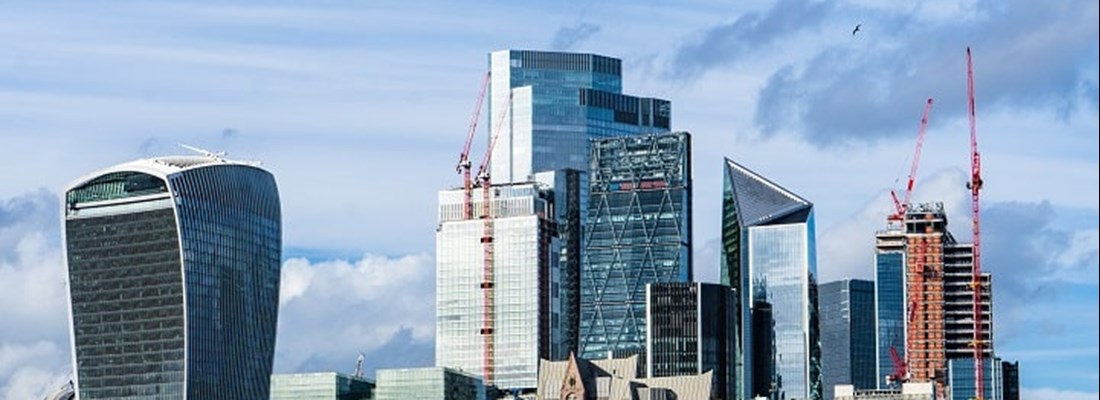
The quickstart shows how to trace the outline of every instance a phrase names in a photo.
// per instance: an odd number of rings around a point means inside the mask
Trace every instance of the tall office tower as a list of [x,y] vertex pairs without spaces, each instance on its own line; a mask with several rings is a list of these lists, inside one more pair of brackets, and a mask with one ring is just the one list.
[[491,218],[483,219],[482,188],[474,189],[472,218],[466,219],[463,188],[439,192],[439,224],[436,235],[437,279],[436,366],[459,369],[475,374],[502,389],[534,389],[537,385],[537,369],[540,358],[561,359],[565,357],[561,332],[554,323],[560,318],[560,300],[554,290],[560,283],[558,256],[560,250],[553,220],[553,195],[545,185],[528,182],[493,186],[490,190]]
[[65,190],[63,211],[76,391],[79,399],[267,399],[274,352],[280,278],[281,239],[280,204],[274,176],[252,163],[231,161],[212,155],[165,157],[139,160],[110,167],[77,180]]
[[884,389],[892,386],[900,387],[901,381],[895,375],[900,374],[905,359],[906,329],[907,314],[905,278],[906,264],[906,238],[903,223],[889,224],[886,230],[877,232],[874,260],[875,264],[875,316],[877,339],[877,388]]
[[662,99],[636,97],[622,94],[621,60],[593,54],[516,50],[502,50],[490,53],[489,128],[500,127],[498,140],[493,149],[491,171],[494,182],[512,182],[527,181],[532,173],[568,168],[584,171],[588,168],[589,140],[594,139],[670,131],[671,103]]
[[645,285],[649,283],[688,282],[692,279],[691,254],[691,182],[690,135],[685,132],[674,133],[604,139],[593,141],[589,181],[589,205],[585,226],[581,276],[580,354],[582,358],[596,359],[611,356],[619,358],[637,354],[645,365]]
[[[742,388],[751,388],[757,371],[742,366],[754,360],[754,352],[774,350],[774,357],[769,357],[775,372],[768,393],[758,393],[768,398],[805,399],[821,400],[821,355],[817,299],[815,230],[812,203],[726,158],[723,198],[722,249],[722,282],[738,290],[740,303],[739,339],[743,352],[738,358],[737,370],[741,373]],[[748,305],[754,305],[763,300],[771,309],[773,349],[753,349],[757,330],[745,328],[759,326],[751,319],[757,315]],[[752,390],[745,390],[741,398],[753,398]]]
[[876,344],[874,308],[874,283],[867,280],[848,279],[822,284],[819,289],[820,323],[822,358],[822,380],[825,400],[833,400],[833,389],[836,385],[847,384],[853,385],[857,389],[876,389]]
[[718,284],[677,282],[673,283],[655,283],[646,285],[646,349],[647,356],[646,374],[649,378],[694,375],[712,372],[714,377],[713,390],[716,399],[730,400],[735,393],[736,375],[732,368],[733,357],[736,353],[734,304],[737,300],[736,293],[730,287]]
[[[945,350],[947,359],[967,358],[973,359],[974,351],[970,345],[974,337],[973,300],[973,290],[970,284],[973,280],[973,245],[969,243],[956,243],[952,241],[944,244],[944,278]],[[994,353],[991,292],[991,274],[983,273],[981,278],[983,283],[981,292],[983,351],[986,357],[992,357]]]
[[551,188],[553,193],[554,216],[557,226],[560,247],[558,258],[561,273],[558,294],[560,301],[560,318],[553,324],[560,327],[564,350],[558,354],[563,355],[579,352],[580,281],[581,249],[582,245],[581,230],[582,215],[581,210],[581,188],[587,184],[587,173],[571,169],[554,170],[534,174],[534,180]]

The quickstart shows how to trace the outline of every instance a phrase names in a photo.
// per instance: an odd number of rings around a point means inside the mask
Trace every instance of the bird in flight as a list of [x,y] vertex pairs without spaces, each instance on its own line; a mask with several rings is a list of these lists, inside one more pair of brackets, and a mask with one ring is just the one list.
[[853,30],[852,31],[852,35],[854,35],[858,32],[860,31],[861,24],[857,24]]

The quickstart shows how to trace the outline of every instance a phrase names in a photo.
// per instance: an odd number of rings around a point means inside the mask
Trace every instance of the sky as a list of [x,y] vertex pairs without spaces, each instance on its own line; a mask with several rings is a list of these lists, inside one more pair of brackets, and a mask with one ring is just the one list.
[[[977,134],[982,157],[982,269],[993,274],[995,350],[1002,359],[1019,360],[1024,399],[1099,399],[1100,261],[1098,134],[1098,3],[1088,0],[1037,2],[1027,0],[886,2],[866,0],[725,2],[663,1],[450,2],[446,1],[180,2],[138,1],[18,2],[0,4],[0,193],[0,400],[35,399],[69,379],[71,368],[58,197],[68,183],[95,170],[138,158],[185,153],[179,143],[227,153],[229,158],[260,161],[278,180],[283,212],[284,254],[275,372],[352,371],[361,351],[367,371],[434,364],[434,237],[437,191],[461,184],[454,170],[491,51],[509,48],[587,52],[622,58],[624,93],[671,100],[673,129],[693,133],[695,274],[701,281],[718,281],[722,160],[727,156],[815,203],[819,281],[872,277],[873,237],[891,208],[890,189],[904,190],[926,99],[933,98],[913,199],[945,202],[952,232],[963,241],[971,238],[966,48],[973,48]],[[481,131],[472,158],[480,157],[489,134]]]

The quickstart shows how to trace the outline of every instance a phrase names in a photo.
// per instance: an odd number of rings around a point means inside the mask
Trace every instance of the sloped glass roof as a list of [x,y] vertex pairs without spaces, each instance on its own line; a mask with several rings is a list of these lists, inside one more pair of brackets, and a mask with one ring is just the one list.
[[741,217],[741,221],[744,226],[764,225],[770,222],[796,212],[805,210],[812,207],[812,203],[766,179],[758,174],[731,160],[726,159],[726,177],[730,182],[736,207]]

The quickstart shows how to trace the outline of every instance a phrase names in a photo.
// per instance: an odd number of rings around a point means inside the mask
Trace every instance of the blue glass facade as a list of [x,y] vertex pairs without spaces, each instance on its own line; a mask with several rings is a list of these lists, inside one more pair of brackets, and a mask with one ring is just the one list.
[[[740,372],[739,398],[750,399],[757,395],[781,399],[822,399],[821,354],[817,299],[815,230],[812,204],[727,158],[724,170],[722,253],[722,280],[739,291],[739,340],[743,352],[736,358],[736,370]],[[769,324],[758,324],[753,318],[767,315]],[[741,367],[747,363],[760,366],[763,370]],[[758,305],[763,309],[753,310]]]
[[857,389],[876,389],[876,344],[874,308],[874,285],[872,281],[849,279],[822,284],[819,293],[820,302],[822,363],[822,380],[825,400],[833,400],[833,388],[840,384],[851,384]]
[[581,357],[591,359],[606,358],[609,353],[617,357],[639,354],[644,364],[645,342],[645,285],[649,283],[688,282],[692,279],[691,256],[691,185],[690,134],[676,133],[607,139],[593,142],[589,184],[589,208],[586,219],[581,270],[580,338]]
[[77,182],[66,194],[65,229],[77,392],[82,399],[115,398],[174,399],[187,398],[251,399],[267,397],[274,353],[281,252],[280,209],[277,189],[272,174],[251,165],[204,157],[174,157],[138,161],[117,166]]
[[877,372],[876,376],[878,388],[884,389],[893,385],[886,382],[886,376],[892,374],[894,369],[894,364],[891,354],[891,348],[896,353],[900,361],[905,359],[906,330],[905,299],[905,256],[903,252],[897,251],[878,251],[875,255],[875,271],[876,279],[875,302],[877,343]]
[[[976,390],[973,358],[958,358],[948,360],[948,400],[970,400],[974,398]],[[987,357],[983,361],[983,400],[1003,400],[1002,364],[1000,359]]]
[[511,182],[526,181],[532,173],[569,168],[584,171],[588,168],[589,140],[636,134],[667,132],[670,128],[671,106],[667,100],[634,97],[622,94],[621,61],[614,58],[591,54],[517,50],[503,50],[489,54],[491,75],[488,125],[493,131],[499,126],[499,136],[493,150],[491,172],[494,182]]

